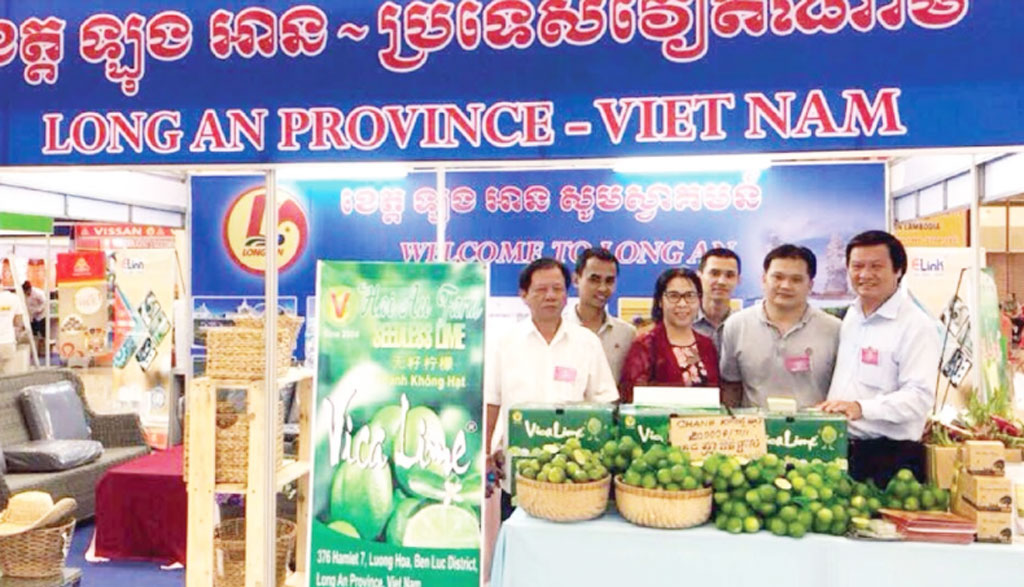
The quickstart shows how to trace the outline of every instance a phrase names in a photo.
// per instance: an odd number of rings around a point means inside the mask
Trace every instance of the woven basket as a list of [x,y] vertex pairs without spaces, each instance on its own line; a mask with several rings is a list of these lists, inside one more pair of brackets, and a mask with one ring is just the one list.
[[[214,530],[214,544],[215,556],[214,587],[244,587],[245,581],[246,554],[245,518],[236,518],[221,522]],[[287,576],[287,564],[295,547],[296,537],[296,525],[289,521],[278,518],[277,525],[275,572],[277,587],[283,587]]]
[[[207,354],[205,374],[213,378],[251,380],[264,378],[265,353],[264,340],[264,322],[261,316],[239,316],[234,319],[234,326],[209,328],[206,336]],[[276,359],[278,376],[283,376],[291,365],[292,357],[303,321],[301,317],[288,314],[278,314]]]
[[601,480],[585,483],[560,484],[540,482],[517,474],[516,483],[518,505],[532,516],[558,522],[570,522],[587,520],[597,518],[605,512],[612,478],[608,476]]
[[640,488],[623,483],[620,476],[615,479],[616,505],[621,515],[630,522],[637,525],[649,527],[674,529],[694,527],[705,523],[710,519],[712,507],[712,489],[708,487],[690,491],[672,491]]
[[75,518],[67,517],[56,526],[32,530],[18,535],[0,538],[0,569],[4,576],[23,578],[42,578],[61,574],[65,560],[70,549],[75,525]]
[[[247,484],[248,462],[249,421],[246,413],[239,413],[232,402],[218,402],[216,420],[215,483],[234,483]],[[284,409],[283,402],[279,402],[275,434],[276,470],[282,469],[284,458]],[[184,442],[183,474],[187,481],[188,475],[190,445]],[[187,412],[184,424],[187,430]]]

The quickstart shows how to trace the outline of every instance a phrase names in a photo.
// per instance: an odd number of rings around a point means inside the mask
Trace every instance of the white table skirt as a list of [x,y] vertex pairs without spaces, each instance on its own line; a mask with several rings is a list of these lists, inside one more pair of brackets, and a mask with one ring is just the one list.
[[799,587],[837,586],[842,587],[971,587],[977,585],[1024,585],[1024,545],[971,544],[954,545],[913,542],[878,542],[812,534],[800,539],[777,537],[765,531],[750,535],[734,535],[715,529],[711,524],[687,530],[656,530],[634,526],[612,512],[596,520],[572,524],[559,524],[533,518],[520,509],[501,528],[494,556],[491,579],[491,587],[546,587],[595,586],[638,587],[691,584],[707,587],[745,585]]

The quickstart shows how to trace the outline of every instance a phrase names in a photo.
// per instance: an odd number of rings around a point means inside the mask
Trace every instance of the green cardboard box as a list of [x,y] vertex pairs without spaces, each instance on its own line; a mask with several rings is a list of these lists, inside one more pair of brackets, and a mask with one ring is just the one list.
[[511,493],[515,495],[515,479],[516,461],[527,456],[533,448],[542,448],[548,445],[560,445],[570,438],[578,438],[583,448],[599,451],[608,440],[617,440],[618,434],[615,404],[581,403],[550,404],[534,403],[513,405],[508,411],[508,448],[507,457],[510,463],[510,475]]
[[768,451],[779,456],[788,462],[809,461],[818,458],[825,462],[839,459],[839,464],[845,468],[848,462],[848,442],[847,421],[845,417],[815,412],[800,412],[791,414],[777,413],[767,413],[765,417]]
[[676,418],[717,416],[726,417],[732,415],[741,416],[758,415],[757,410],[734,410],[730,412],[722,408],[691,408],[663,406],[621,405],[619,411],[619,437],[630,436],[640,446],[645,450],[655,443],[672,444],[672,432],[670,428],[672,420]]

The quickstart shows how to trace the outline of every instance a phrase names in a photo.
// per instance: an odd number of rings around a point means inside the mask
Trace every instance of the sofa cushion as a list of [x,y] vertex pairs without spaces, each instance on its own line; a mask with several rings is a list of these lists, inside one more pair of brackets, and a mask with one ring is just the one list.
[[107,447],[100,459],[91,463],[66,471],[42,473],[9,473],[3,479],[12,493],[31,490],[45,491],[56,497],[73,496],[79,503],[75,515],[79,520],[93,517],[95,500],[94,487],[104,473],[110,468],[146,454],[150,451],[146,446]]
[[103,454],[103,447],[99,442],[91,440],[39,440],[6,447],[4,455],[8,471],[13,472],[47,472],[68,470],[96,460]]
[[21,408],[32,439],[39,440],[79,439],[84,440],[91,438],[91,431],[87,422],[84,406],[71,381],[61,381],[53,383],[26,387],[21,393]]

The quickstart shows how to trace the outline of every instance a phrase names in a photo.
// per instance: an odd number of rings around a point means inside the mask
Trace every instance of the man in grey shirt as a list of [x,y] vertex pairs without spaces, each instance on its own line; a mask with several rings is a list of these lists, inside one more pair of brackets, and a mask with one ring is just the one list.
[[636,333],[636,327],[608,313],[606,309],[608,302],[615,291],[619,266],[618,261],[608,249],[594,247],[582,251],[577,257],[573,279],[579,294],[579,303],[566,309],[563,318],[593,331],[599,338],[616,382],[619,382],[622,365]]
[[731,309],[731,297],[739,282],[741,266],[739,257],[734,251],[723,248],[711,248],[701,258],[698,270],[704,293],[697,317],[692,326],[695,331],[712,339],[715,344],[716,349],[720,350],[722,332],[725,321],[729,316]]
[[816,271],[816,257],[807,247],[785,244],[774,249],[765,256],[763,282],[764,300],[733,315],[725,324],[720,351],[720,372],[724,402],[731,406],[753,406],[766,408],[768,397],[789,397],[796,400],[798,408],[806,408],[822,402],[827,395],[836,358],[841,323],[837,318],[810,306],[807,301]]

